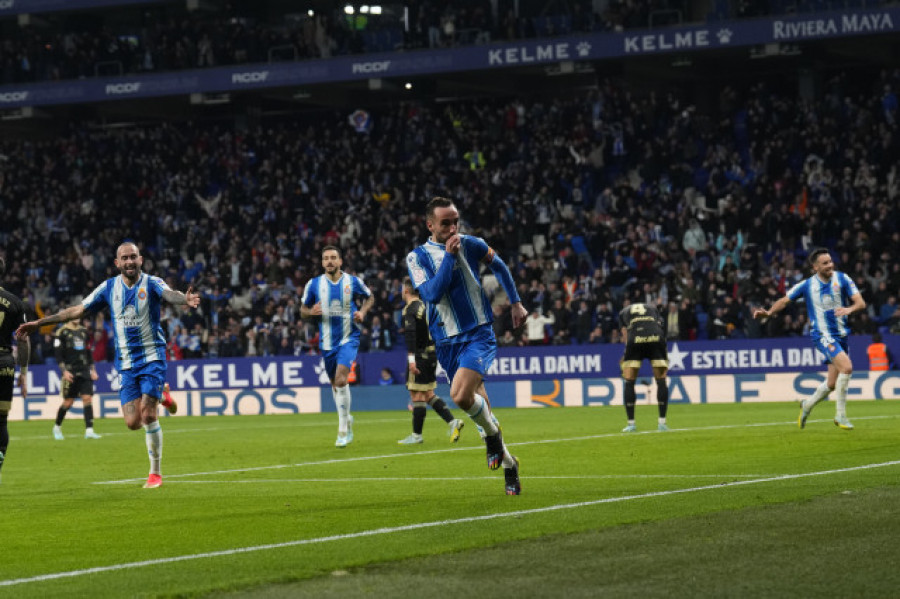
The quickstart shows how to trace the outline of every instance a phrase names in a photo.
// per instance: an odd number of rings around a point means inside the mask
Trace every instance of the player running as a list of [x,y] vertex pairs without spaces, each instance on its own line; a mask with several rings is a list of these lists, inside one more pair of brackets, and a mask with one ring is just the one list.
[[35,331],[42,326],[81,318],[87,313],[93,313],[105,308],[109,308],[116,350],[115,363],[121,382],[119,394],[124,420],[129,429],[137,430],[143,427],[150,461],[150,472],[144,488],[156,488],[162,485],[161,464],[163,437],[156,410],[163,393],[167,369],[165,353],[166,341],[160,322],[162,300],[174,305],[186,305],[195,309],[200,303],[200,295],[189,288],[186,293],[173,290],[161,279],[142,272],[143,259],[136,244],[124,241],[117,249],[115,263],[121,274],[109,279],[100,285],[79,304],[66,308],[55,314],[21,325],[16,334],[20,338]]
[[836,271],[829,250],[819,247],[811,253],[808,260],[814,274],[791,288],[786,295],[775,302],[769,310],[755,309],[753,316],[759,319],[767,318],[783,310],[793,301],[803,300],[806,305],[810,327],[810,335],[814,346],[824,357],[828,365],[826,380],[818,387],[810,398],[802,401],[798,424],[801,429],[805,427],[809,414],[818,403],[826,399],[833,390],[837,389],[835,425],[845,430],[852,430],[853,426],[846,416],[847,391],[852,371],[852,363],[849,356],[848,336],[850,331],[846,318],[851,314],[865,309],[866,304],[854,282],[844,272]]

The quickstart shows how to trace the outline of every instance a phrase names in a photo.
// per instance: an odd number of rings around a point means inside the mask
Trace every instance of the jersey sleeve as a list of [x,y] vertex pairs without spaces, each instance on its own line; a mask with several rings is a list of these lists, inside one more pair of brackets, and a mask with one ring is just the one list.
[[796,301],[805,295],[806,289],[809,284],[809,280],[807,279],[800,282],[795,285],[787,292],[786,296],[792,301]]
[[64,363],[63,356],[64,358],[64,344],[62,338],[62,331],[60,330],[54,336],[53,346],[54,350],[54,355],[57,363],[62,364]]
[[402,314],[403,318],[404,332],[404,338],[408,353],[415,353],[416,349],[416,330],[417,326],[416,317],[416,312],[417,302],[412,302],[404,307]]
[[313,284],[316,279],[312,278],[305,286],[301,298],[301,305],[308,307],[312,306],[317,302],[317,298],[315,288]]
[[858,288],[854,281],[850,277],[844,273],[841,273],[842,277],[842,287],[844,292],[848,298],[852,297],[857,294],[860,293]]
[[154,276],[148,276],[148,286],[152,294],[158,297],[162,297],[163,293],[167,290],[170,290],[170,288],[166,282],[162,278]]
[[428,280],[427,274],[420,262],[417,253],[415,251],[408,253],[407,260],[407,267],[410,278],[415,288],[417,288]]
[[358,277],[354,276],[353,279],[353,294],[356,296],[362,296],[367,298],[371,296],[372,294],[370,290],[364,282]]
[[465,235],[461,237],[461,241],[464,246],[466,251],[466,255],[477,261],[485,260],[488,264],[493,260],[495,253],[482,238]]
[[667,328],[666,325],[666,316],[662,313],[656,309],[652,309],[655,319],[655,321],[664,335]]
[[100,284],[97,288],[82,301],[82,305],[86,311],[96,312],[108,306],[108,281]]

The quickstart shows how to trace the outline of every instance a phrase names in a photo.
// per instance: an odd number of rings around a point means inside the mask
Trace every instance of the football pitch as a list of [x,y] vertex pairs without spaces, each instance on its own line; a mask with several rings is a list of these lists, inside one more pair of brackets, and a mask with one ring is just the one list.
[[423,445],[401,446],[396,441],[410,433],[410,412],[355,412],[355,442],[345,449],[335,449],[336,414],[164,418],[163,487],[143,490],[148,465],[142,432],[127,431],[120,418],[96,421],[102,440],[83,440],[83,422],[71,416],[64,425],[66,441],[53,441],[48,421],[10,422],[12,439],[0,486],[0,597],[442,597],[460,594],[490,597],[895,597],[900,577],[900,401],[852,401],[847,410],[856,430],[842,431],[832,424],[833,403],[818,405],[804,431],[796,428],[797,404],[671,405],[668,432],[656,432],[656,407],[638,407],[638,433],[623,435],[624,411],[621,407],[496,410],[511,451],[521,459],[522,496],[505,496],[502,472],[487,470],[483,443],[469,418],[458,445],[450,445],[443,421],[429,411]]

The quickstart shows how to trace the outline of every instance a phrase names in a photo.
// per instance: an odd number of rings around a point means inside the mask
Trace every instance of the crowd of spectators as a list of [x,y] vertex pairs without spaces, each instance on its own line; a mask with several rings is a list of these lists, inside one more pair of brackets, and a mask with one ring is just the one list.
[[651,13],[661,7],[682,6],[682,1],[660,0],[629,2],[604,2],[601,11],[594,13],[591,0],[567,2],[563,13],[546,14],[542,11],[515,10],[513,3],[499,2],[495,13],[490,0],[459,0],[452,3],[422,0],[405,3],[408,10],[405,14],[398,4],[387,3],[383,14],[362,13],[346,14],[342,5],[335,4],[330,11],[265,14],[252,5],[239,7],[228,4],[222,10],[189,12],[181,5],[118,9],[133,17],[129,19],[108,19],[102,12],[89,21],[82,19],[52,27],[17,26],[7,21],[0,49],[0,84],[178,70],[238,64],[304,60],[359,53],[454,47],[498,41],[647,26]]
[[[868,312],[852,319],[856,333],[898,329],[900,277],[900,144],[897,133],[897,72],[833,74],[817,99],[804,99],[759,83],[745,89],[722,87],[717,106],[702,113],[679,99],[679,93],[638,95],[621,82],[607,80],[591,91],[559,97],[516,97],[445,104],[408,103],[371,111],[372,128],[359,133],[343,111],[297,116],[252,128],[184,122],[103,130],[73,123],[70,131],[49,141],[0,141],[0,245],[9,269],[3,284],[42,314],[72,304],[112,274],[115,249],[123,239],[136,239],[145,256],[144,269],[183,291],[189,284],[203,292],[202,308],[189,312],[167,307],[164,316],[173,357],[299,354],[317,351],[316,324],[298,320],[298,298],[307,279],[320,273],[320,249],[328,243],[343,247],[345,270],[362,276],[377,298],[365,327],[362,351],[387,350],[400,342],[400,283],[408,250],[427,239],[423,207],[434,194],[452,197],[460,208],[466,232],[484,237],[511,266],[531,318],[521,334],[511,331],[505,294],[487,277],[495,306],[497,335],[502,345],[617,342],[617,311],[632,300],[652,303],[666,313],[669,338],[690,339],[802,335],[807,325],[802,306],[762,324],[749,318],[753,306],[769,304],[805,275],[804,259],[812,246],[832,247],[838,267],[851,275],[869,304]],[[108,324],[101,316],[89,323],[100,344],[109,338]],[[46,336],[34,344],[39,357],[49,353]]]
[[[558,4],[530,3],[497,2],[496,11],[489,0],[457,0],[453,2],[420,0],[405,2],[408,12],[389,2],[382,14],[345,14],[342,3],[335,3],[330,11],[269,14],[263,4],[223,5],[220,10],[187,12],[183,4],[115,8],[127,17],[112,18],[105,9],[89,18],[49,20],[43,25],[18,26],[12,18],[0,23],[0,84],[9,84],[203,68],[226,65],[317,59],[340,55],[450,47],[529,38],[652,27],[714,19],[751,18],[767,14],[829,8],[845,8],[858,3],[833,1],[814,6],[808,2],[710,2],[709,10],[695,14],[693,4],[682,0],[576,0]],[[884,4],[887,0],[867,0],[866,7]]]

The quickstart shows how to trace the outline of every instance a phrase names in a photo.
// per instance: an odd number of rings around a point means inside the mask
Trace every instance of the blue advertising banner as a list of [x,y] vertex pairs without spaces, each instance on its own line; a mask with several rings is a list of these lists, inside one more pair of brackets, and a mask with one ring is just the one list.
[[[807,338],[789,338],[719,341],[668,342],[670,375],[745,374],[792,372],[823,372],[822,358]],[[305,356],[169,361],[167,379],[174,390],[211,392],[226,389],[301,388],[330,386],[321,356]],[[614,378],[620,375],[618,362],[624,352],[621,344],[501,348],[487,375],[487,381],[503,381]],[[378,386],[382,369],[389,368],[396,382],[403,382],[407,366],[406,351],[361,353],[358,357],[361,384]],[[58,369],[36,364],[29,369],[29,390],[32,395],[59,395],[60,375]],[[98,363],[99,380],[95,384],[96,393],[113,393],[118,391],[118,373],[111,363]],[[868,370],[866,349],[871,341],[869,336],[850,336],[849,349],[858,370]],[[900,335],[885,335],[884,340],[895,359],[900,358]],[[650,375],[650,368],[645,364],[642,376]],[[439,381],[447,378],[439,370]]]
[[147,5],[154,4],[160,4],[170,0],[0,0],[0,17],[20,14],[39,13],[76,10],[88,8],[97,8],[143,4]]
[[[821,358],[806,338],[783,338],[766,340],[669,342],[671,402],[692,404],[788,401],[808,395],[825,379]],[[296,414],[334,411],[333,398],[321,356],[286,357],[175,361],[168,364],[167,379],[180,406],[178,416],[217,416],[251,414]],[[623,389],[618,364],[623,345],[583,345],[501,348],[487,379],[487,390],[495,407],[547,407],[621,405]],[[404,409],[409,399],[405,385],[406,355],[405,351],[359,354],[361,384],[353,387],[354,410]],[[60,401],[60,375],[57,368],[38,364],[29,368],[29,397],[22,399],[17,388],[10,416],[12,420],[53,419]],[[848,394],[851,399],[887,399],[900,397],[900,370],[868,372],[867,348],[870,336],[850,337],[850,353],[856,364]],[[118,374],[111,363],[99,363],[95,391],[95,412],[98,418],[118,417],[120,410]],[[655,384],[648,367],[637,383],[638,400],[653,403]],[[886,334],[885,341],[895,359],[900,355],[900,336]],[[381,369],[388,368],[394,376],[394,384],[380,385]],[[439,377],[439,393],[449,399],[446,377]],[[80,416],[80,402],[71,413]]]
[[[824,380],[824,372],[753,373],[670,376],[668,382],[671,404],[790,402],[810,395]],[[323,387],[268,387],[252,388],[197,390],[172,390],[180,408],[176,417],[322,413],[336,411],[331,391]],[[540,408],[621,406],[624,392],[622,378],[598,378],[541,380],[491,381],[485,387],[495,408]],[[848,390],[848,400],[886,400],[900,398],[900,370],[879,372],[854,371]],[[409,396],[404,384],[353,386],[353,411],[402,410],[408,406]],[[16,397],[9,416],[11,420],[53,420],[61,401],[58,391],[52,394],[31,394],[26,398]],[[94,395],[94,415],[100,419],[122,417],[118,393],[106,392]],[[638,379],[636,398],[639,405],[655,405],[656,392],[653,377]],[[83,414],[81,403],[77,401],[70,411],[71,416],[77,418]],[[442,398],[450,399],[448,385],[440,384],[437,391]],[[165,410],[159,410],[161,417],[171,418]]]
[[[564,61],[586,61],[675,52],[698,51],[781,43],[792,43],[829,38],[894,33],[900,28],[900,6],[873,9],[861,9],[708,24],[694,24],[661,29],[589,34],[447,49],[336,57],[326,60],[247,65],[155,74],[6,86],[0,87],[0,108],[9,108],[186,94],[201,92],[229,92],[247,89],[307,85],[382,77],[400,77],[556,63]],[[0,0],[1,5],[20,0]]]
[[[668,342],[670,372],[673,376],[723,373],[748,374],[767,372],[818,372],[824,369],[822,358],[807,337],[770,339],[674,342]],[[520,348],[500,348],[496,359],[489,370],[487,381],[515,381],[525,378],[533,380],[568,379],[620,376],[619,363],[624,348],[620,344],[524,347]],[[395,376],[406,373],[406,353],[399,352],[360,354],[362,384],[378,384],[378,377],[382,368],[389,368]],[[872,339],[867,336],[850,336],[849,351],[859,370],[868,369],[866,350]],[[886,335],[884,340],[895,359],[900,359],[900,336]],[[651,372],[649,366],[644,364],[641,374],[648,377]]]

